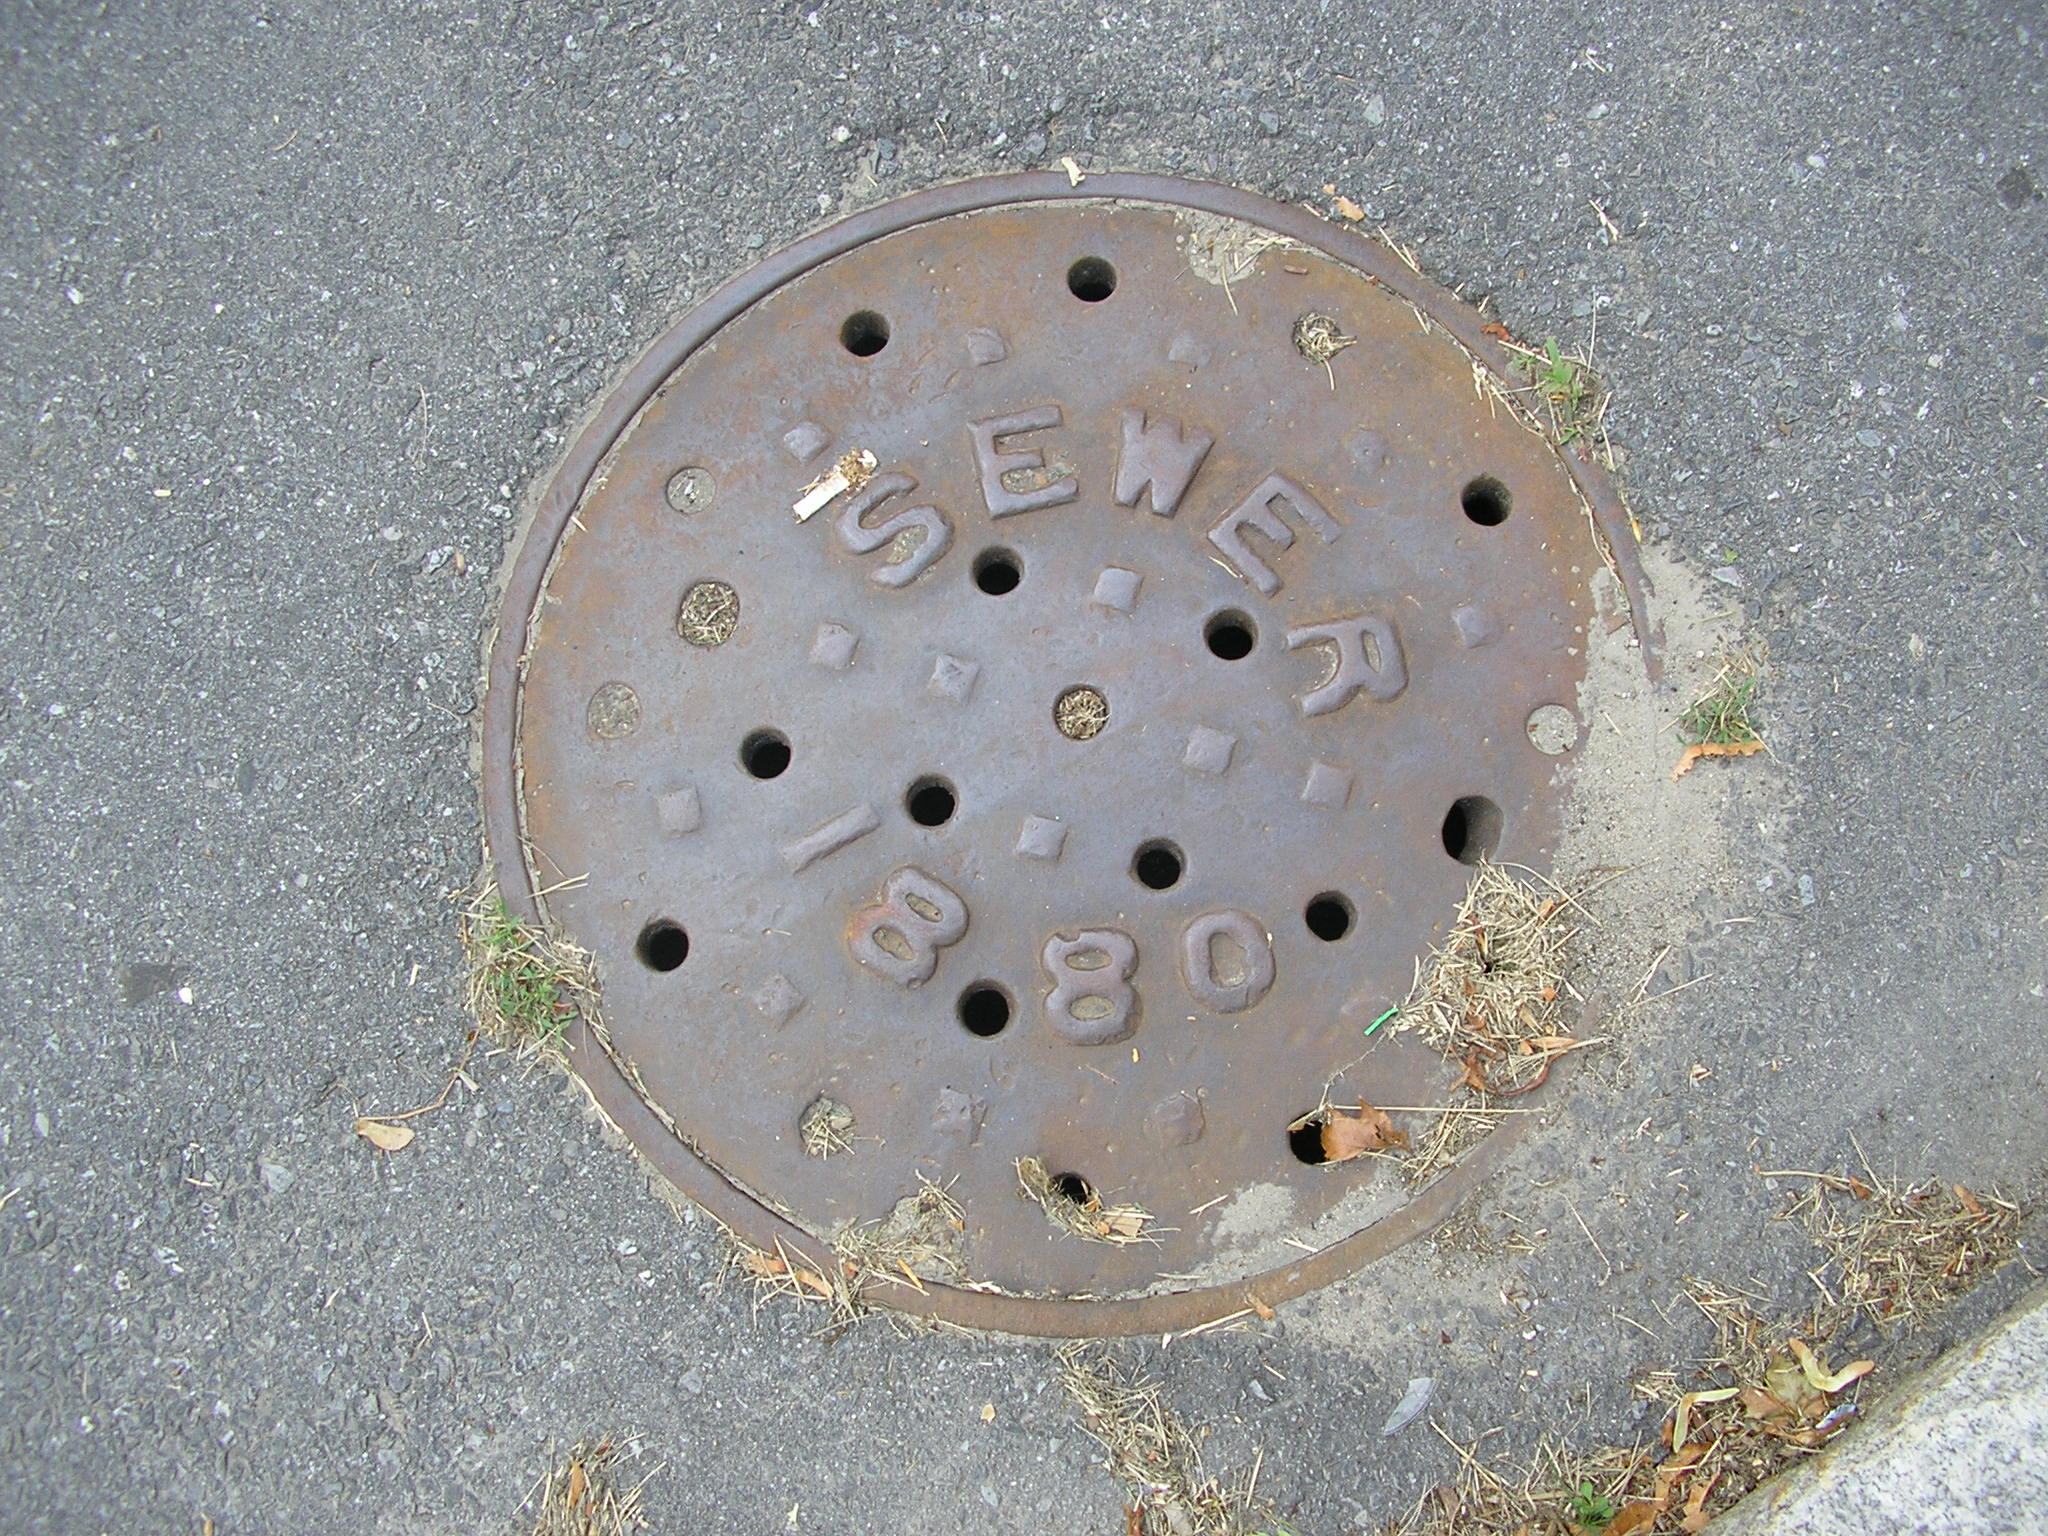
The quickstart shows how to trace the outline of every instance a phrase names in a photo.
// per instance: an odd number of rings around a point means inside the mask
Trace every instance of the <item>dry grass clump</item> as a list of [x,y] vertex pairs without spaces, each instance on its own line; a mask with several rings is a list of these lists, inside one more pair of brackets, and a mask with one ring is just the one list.
[[1578,1456],[1547,1440],[1538,1446],[1529,1464],[1516,1467],[1497,1457],[1491,1466],[1479,1459],[1479,1442],[1463,1447],[1437,1431],[1460,1459],[1455,1480],[1427,1491],[1406,1516],[1388,1528],[1388,1536],[1580,1536],[1606,1527],[1630,1483],[1653,1458],[1653,1451],[1604,1450],[1589,1456]]
[[1243,1486],[1227,1486],[1204,1474],[1195,1437],[1162,1398],[1157,1384],[1138,1368],[1125,1366],[1109,1347],[1084,1341],[1067,1345],[1058,1351],[1062,1385],[1079,1409],[1082,1426],[1107,1451],[1109,1473],[1127,1486],[1132,1502],[1127,1511],[1130,1536],[1240,1536],[1254,1528],[1256,1468]]
[[1564,1032],[1563,1010],[1573,994],[1567,979],[1579,917],[1588,916],[1578,897],[1541,879],[1524,879],[1497,864],[1483,863],[1472,878],[1446,940],[1418,968],[1417,980],[1401,1007],[1399,1029],[1416,1031],[1459,1069],[1452,1103],[1421,1138],[1409,1163],[1409,1178],[1419,1183],[1442,1171],[1500,1123],[1499,1106],[1543,1085],[1558,1057],[1599,1042],[1578,1039]]
[[1021,1194],[1040,1206],[1054,1226],[1081,1239],[1119,1245],[1157,1240],[1145,1230],[1153,1218],[1150,1212],[1135,1204],[1106,1204],[1096,1190],[1074,1174],[1053,1175],[1039,1157],[1024,1157],[1016,1163]]
[[773,1251],[753,1246],[734,1234],[728,1234],[733,1242],[726,1266],[728,1274],[737,1272],[753,1285],[755,1311],[772,1300],[824,1303],[839,1321],[851,1321],[863,1312],[860,1298],[836,1264],[793,1251],[778,1238]]
[[847,1228],[833,1244],[843,1275],[858,1295],[876,1284],[902,1285],[923,1292],[925,1279],[956,1283],[966,1277],[959,1244],[965,1229],[964,1210],[945,1188],[921,1178],[918,1191],[898,1202],[886,1219]]
[[1696,1532],[1790,1462],[1814,1453],[1840,1433],[1859,1409],[1852,1390],[1873,1367],[1867,1359],[1830,1371],[1818,1316],[1799,1328],[1765,1322],[1744,1297],[1716,1286],[1689,1281],[1685,1293],[1716,1328],[1713,1352],[1688,1370],[1656,1372],[1638,1390],[1670,1409],[1653,1443],[1632,1448],[1608,1447],[1583,1455],[1546,1440],[1525,1467],[1480,1463],[1473,1448],[1454,1446],[1460,1461],[1456,1481],[1425,1496],[1394,1530],[1400,1536],[1626,1536],[1654,1532]]
[[1830,1260],[1816,1278],[1823,1286],[1831,1274],[1834,1299],[1841,1308],[1860,1312],[1880,1328],[1923,1322],[2017,1255],[2022,1207],[1998,1193],[1975,1194],[1962,1185],[1930,1179],[1909,1187],[1885,1182],[1872,1173],[1865,1178],[1819,1174],[1787,1213],[1801,1215]]
[[565,1032],[579,1020],[596,1021],[599,985],[588,951],[511,915],[494,883],[485,883],[463,913],[459,934],[468,968],[467,1003],[485,1036],[522,1058],[559,1057]]
[[904,1286],[923,1293],[926,1279],[950,1284],[967,1278],[959,1244],[966,1225],[962,1209],[945,1188],[921,1179],[919,1190],[899,1201],[885,1219],[847,1227],[832,1243],[828,1258],[816,1257],[778,1241],[772,1251],[754,1247],[733,1234],[728,1266],[754,1285],[756,1308],[774,1299],[823,1304],[836,1324],[850,1323],[870,1311],[869,1294],[882,1285]]
[[625,1536],[648,1528],[642,1505],[642,1490],[658,1466],[627,1488],[616,1470],[623,1448],[618,1437],[608,1436],[598,1440],[581,1442],[546,1475],[527,1503],[538,1501],[534,1536]]

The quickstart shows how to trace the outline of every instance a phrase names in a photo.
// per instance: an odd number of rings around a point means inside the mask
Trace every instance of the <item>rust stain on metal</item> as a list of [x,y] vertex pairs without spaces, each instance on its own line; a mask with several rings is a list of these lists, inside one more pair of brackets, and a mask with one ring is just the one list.
[[[1433,1052],[1356,1026],[1399,997],[1481,853],[1540,862],[1557,834],[1556,735],[1531,742],[1531,714],[1576,697],[1597,566],[1580,498],[1620,546],[1605,483],[1474,396],[1474,358],[1498,364],[1478,318],[1376,245],[1252,195],[1164,178],[1046,173],[937,189],[866,213],[772,257],[666,336],[619,386],[553,483],[513,570],[486,706],[486,813],[503,887],[540,887],[521,850],[589,878],[547,898],[548,914],[598,956],[616,1059],[584,1040],[575,1060],[614,1117],[666,1174],[759,1245],[814,1253],[844,1223],[880,1220],[923,1178],[940,1178],[966,1214],[959,1256],[975,1286],[892,1287],[891,1302],[970,1325],[1055,1334],[1177,1329],[1299,1294],[1428,1229],[1504,1147],[1506,1132],[1414,1199],[1366,1158],[1312,1166],[1288,1137],[1336,1070],[1371,1103],[1430,1103],[1446,1086]],[[1068,1242],[1015,1194],[1020,1158],[1152,1213],[1143,1243]],[[826,1160],[790,1130],[823,1102],[858,1121],[862,1153]],[[1188,275],[1189,218],[1233,252],[1228,287]],[[685,961],[657,971],[635,947],[656,922],[688,934]],[[1341,336],[1345,367],[1304,369],[1303,314],[1319,349]]]

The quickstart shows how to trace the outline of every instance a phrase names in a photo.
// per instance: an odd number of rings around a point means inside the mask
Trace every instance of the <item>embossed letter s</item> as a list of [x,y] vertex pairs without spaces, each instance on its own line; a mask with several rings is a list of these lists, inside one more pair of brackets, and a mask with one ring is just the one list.
[[952,525],[937,508],[923,504],[899,510],[872,527],[864,519],[889,499],[915,490],[918,482],[908,474],[894,471],[873,476],[860,490],[852,493],[837,513],[836,530],[842,543],[855,554],[872,553],[911,529],[923,529],[924,537],[901,561],[879,565],[871,573],[871,580],[887,587],[903,587],[918,577],[944,553],[952,540]]

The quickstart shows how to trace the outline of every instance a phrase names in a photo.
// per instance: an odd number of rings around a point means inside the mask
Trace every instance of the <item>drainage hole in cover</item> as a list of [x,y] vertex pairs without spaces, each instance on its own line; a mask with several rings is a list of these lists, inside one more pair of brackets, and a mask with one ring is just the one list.
[[1109,709],[1106,697],[1100,689],[1084,685],[1067,689],[1059,695],[1054,708],[1055,725],[1061,734],[1073,740],[1087,740],[1099,735],[1108,722]]
[[841,325],[840,340],[846,351],[858,357],[870,357],[882,351],[888,344],[891,334],[889,323],[885,317],[873,310],[862,310],[849,315]]
[[691,645],[703,648],[714,648],[723,644],[733,636],[739,617],[739,598],[734,588],[723,581],[708,580],[694,583],[685,592],[679,608],[676,622],[679,636]]
[[749,734],[742,743],[740,756],[743,767],[752,776],[758,779],[772,779],[782,774],[789,766],[791,759],[791,749],[787,738],[777,731],[764,729]]
[[1050,1176],[1049,1189],[1060,1198],[1076,1206],[1088,1207],[1094,1199],[1094,1191],[1088,1181],[1079,1174],[1071,1172],[1063,1172]]
[[934,827],[943,825],[952,818],[957,807],[956,793],[948,782],[936,776],[925,776],[914,781],[905,797],[905,807],[912,820],[921,826]]
[[1460,862],[1469,865],[1476,865],[1492,857],[1498,846],[1503,824],[1503,813],[1495,803],[1483,796],[1466,796],[1453,803],[1442,824],[1442,840],[1445,851]]
[[1238,660],[1250,654],[1256,640],[1256,627],[1248,615],[1236,609],[1225,609],[1211,616],[1204,629],[1206,643],[1212,654],[1223,660]]
[[1139,846],[1132,861],[1131,873],[1140,884],[1152,890],[1167,890],[1178,884],[1182,877],[1184,865],[1182,851],[1172,842],[1165,840],[1151,840]]
[[1076,260],[1069,269],[1067,279],[1069,290],[1076,298],[1088,303],[1099,303],[1111,296],[1117,287],[1117,274],[1113,265],[1103,258],[1090,256]]
[[670,919],[659,919],[649,923],[640,933],[635,946],[636,954],[641,963],[651,970],[662,973],[672,972],[682,965],[689,954],[690,942],[686,930]]
[[1492,476],[1482,475],[1471,480],[1463,487],[1461,503],[1465,516],[1472,522],[1482,526],[1498,526],[1506,520],[1512,508],[1512,494],[1504,483]]
[[959,1021],[969,1033],[982,1038],[992,1037],[1002,1032],[1011,1020],[1012,1004],[1009,994],[994,982],[983,981],[972,984],[960,996],[956,1010]]
[[1324,892],[1313,898],[1304,908],[1304,920],[1310,932],[1317,938],[1326,942],[1335,942],[1349,934],[1355,922],[1355,909],[1349,899],[1337,892]]
[[1021,565],[1018,557],[1013,551],[999,547],[986,550],[976,557],[972,566],[973,580],[978,589],[988,595],[1004,595],[1014,590],[1021,580]]
[[1327,1116],[1321,1109],[1300,1117],[1288,1126],[1287,1135],[1289,1147],[1294,1157],[1303,1164],[1317,1166],[1326,1164],[1329,1160],[1323,1141],[1323,1132]]

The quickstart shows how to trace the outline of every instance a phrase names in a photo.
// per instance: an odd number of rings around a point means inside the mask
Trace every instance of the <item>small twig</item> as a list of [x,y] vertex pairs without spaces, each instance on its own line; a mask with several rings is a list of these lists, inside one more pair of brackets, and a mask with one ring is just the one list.
[[364,1117],[390,1123],[394,1123],[436,1112],[444,1106],[457,1081],[465,1081],[464,1072],[473,1052],[480,1030],[472,1027],[467,1036],[461,1056],[440,1092],[431,1102],[404,1112],[388,1114],[374,1114]]

